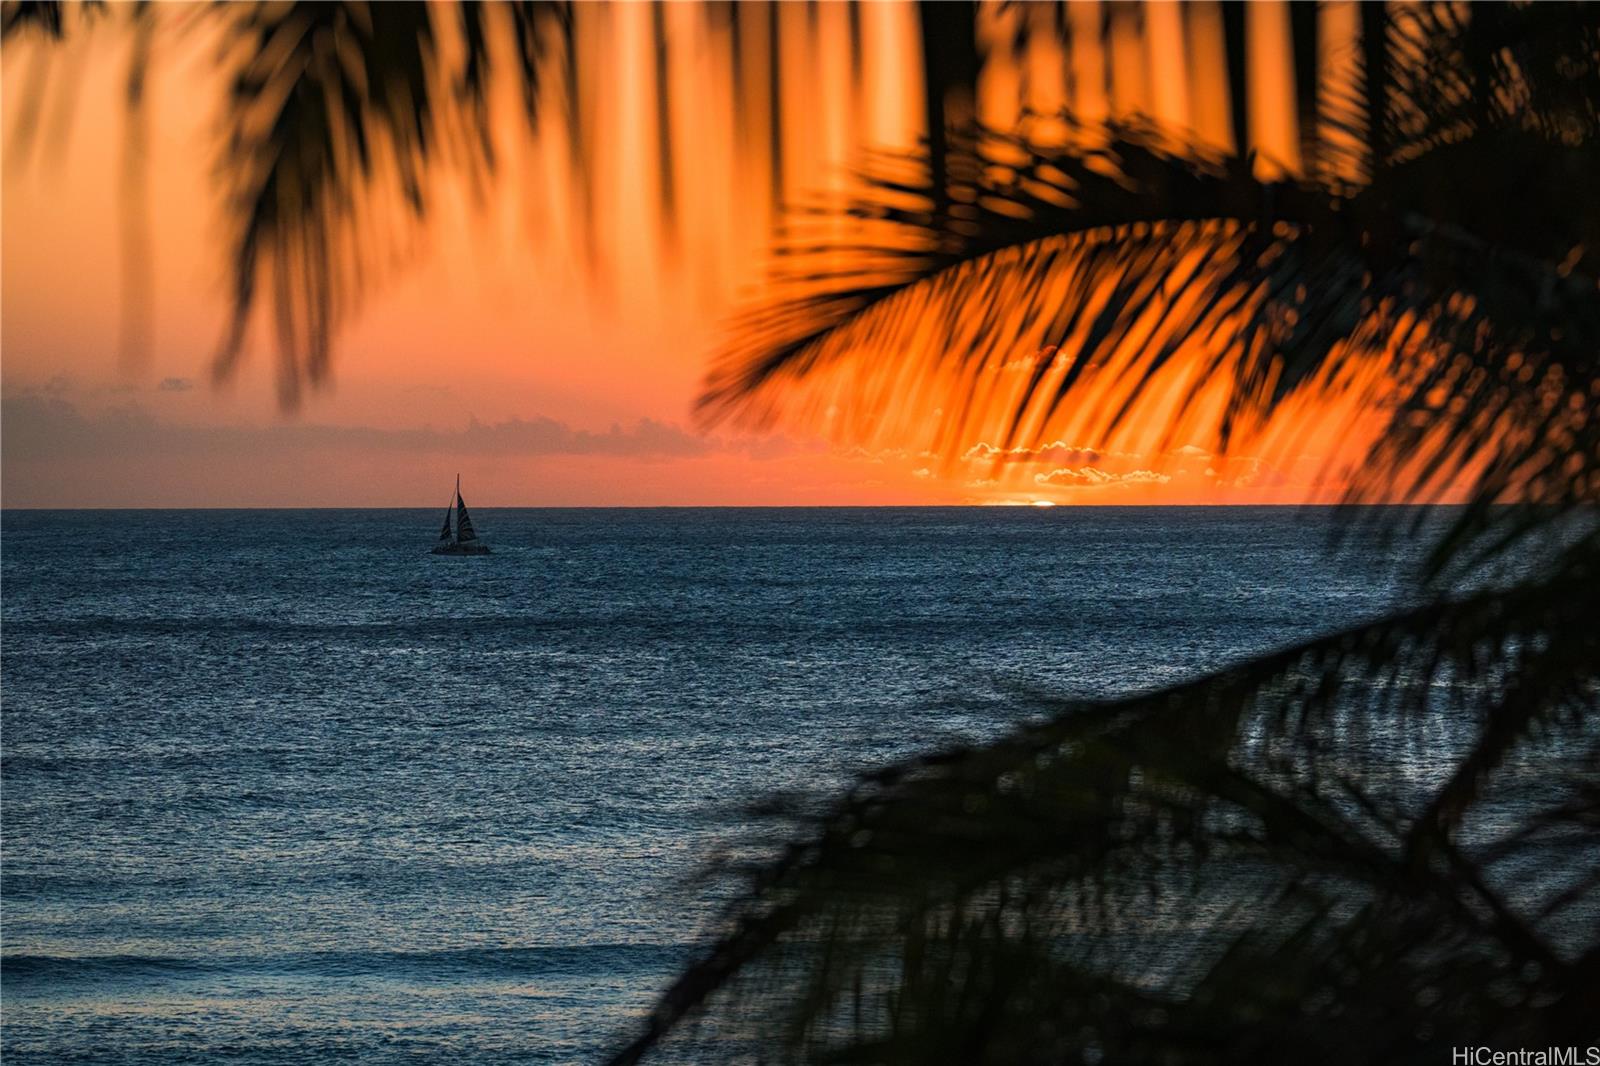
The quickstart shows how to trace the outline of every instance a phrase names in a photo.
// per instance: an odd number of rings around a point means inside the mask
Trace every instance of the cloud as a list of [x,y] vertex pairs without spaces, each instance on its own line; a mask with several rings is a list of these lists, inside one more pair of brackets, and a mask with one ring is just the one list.
[[1047,463],[1059,466],[1078,464],[1096,464],[1107,458],[1138,458],[1125,453],[1109,452],[1093,447],[1069,444],[1063,441],[1054,441],[1035,447],[1017,447],[1002,449],[984,442],[977,442],[962,455],[963,460],[985,462],[1016,462]]
[[[1057,467],[1103,466],[1108,459],[1121,467],[1149,461],[1149,457],[1143,454],[1114,451],[1087,445],[1077,445],[1058,440],[1033,447],[1002,448],[983,442],[976,443],[962,455],[963,460],[973,462],[1007,462],[1045,464]],[[1209,459],[1212,453],[1195,445],[1184,445],[1167,454],[1176,460]]]
[[1138,484],[1164,484],[1171,481],[1171,476],[1148,470],[1137,470],[1122,474],[1114,473],[1090,465],[1077,468],[1060,468],[1047,472],[1042,472],[1034,476],[1035,483],[1045,486],[1086,487]]
[[165,377],[157,385],[158,391],[169,392],[183,392],[191,390],[194,386],[193,380],[185,377]]
[[123,406],[88,416],[58,396],[47,393],[26,393],[4,397],[0,404],[4,451],[7,462],[70,457],[128,457],[182,454],[252,454],[334,450],[520,456],[614,456],[649,460],[694,457],[720,451],[748,453],[759,458],[779,454],[769,443],[703,438],[671,424],[646,418],[600,431],[583,430],[544,416],[485,423],[472,418],[463,429],[403,428],[294,424],[262,426],[207,426],[165,422],[136,406]]

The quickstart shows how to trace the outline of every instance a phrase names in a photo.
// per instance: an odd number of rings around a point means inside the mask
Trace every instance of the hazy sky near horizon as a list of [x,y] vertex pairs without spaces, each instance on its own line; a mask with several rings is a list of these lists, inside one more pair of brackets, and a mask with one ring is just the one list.
[[[759,280],[766,204],[731,176],[724,100],[707,77],[678,87],[687,158],[702,194],[684,202],[675,249],[656,239],[655,190],[634,144],[653,103],[649,78],[637,72],[649,15],[643,7],[613,9],[591,26],[596,44],[634,73],[597,93],[597,122],[617,135],[601,145],[594,196],[602,201],[597,272],[578,263],[563,173],[546,145],[507,139],[509,161],[480,203],[463,181],[443,180],[425,225],[338,337],[331,383],[287,411],[279,403],[269,334],[257,329],[238,373],[217,383],[209,368],[228,313],[221,194],[214,172],[222,83],[213,66],[215,43],[196,31],[160,44],[148,89],[149,146],[142,207],[126,179],[123,89],[130,35],[116,18],[77,28],[63,46],[18,39],[4,49],[3,275],[0,279],[0,489],[5,507],[436,505],[459,472],[477,505],[1099,503],[1286,502],[1334,497],[1339,482],[1314,487],[1314,476],[1353,452],[1352,411],[1302,404],[1257,450],[1217,457],[1210,441],[1136,433],[1121,440],[1064,438],[1005,452],[978,438],[936,454],[919,435],[854,441],[815,424],[785,424],[767,433],[697,425],[692,408],[708,363],[742,294]],[[782,101],[803,150],[788,152],[792,186],[828,188],[846,169],[854,141],[902,147],[915,142],[919,112],[909,7],[866,4],[868,106],[861,108],[795,79]],[[826,4],[807,61],[828,85],[839,11]],[[675,43],[694,56],[714,46],[676,11]],[[40,133],[30,152],[18,150],[17,131],[36,104]],[[146,250],[127,263],[129,224],[144,219]],[[124,343],[129,321],[147,323],[147,343],[131,352]],[[1252,16],[1252,33],[1278,32],[1271,12]],[[1318,420],[1341,427],[1338,434],[1295,434]],[[932,426],[941,411],[911,412]]]

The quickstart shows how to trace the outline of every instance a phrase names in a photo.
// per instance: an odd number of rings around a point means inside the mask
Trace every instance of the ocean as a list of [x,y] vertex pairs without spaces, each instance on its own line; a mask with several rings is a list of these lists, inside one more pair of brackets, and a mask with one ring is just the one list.
[[435,510],[5,512],[0,530],[0,832],[0,1052],[8,1066],[63,1063],[558,1063],[595,1061],[627,1034],[700,940],[726,886],[695,879],[715,847],[747,831],[747,805],[778,790],[824,793],[865,767],[957,741],[996,736],[1056,695],[1100,696],[1159,686],[1376,615],[1402,595],[1395,558],[1362,532],[1331,553],[1332,511],[1264,508],[962,508],[950,509],[477,509],[473,517],[493,556],[445,559],[426,554],[440,518]]

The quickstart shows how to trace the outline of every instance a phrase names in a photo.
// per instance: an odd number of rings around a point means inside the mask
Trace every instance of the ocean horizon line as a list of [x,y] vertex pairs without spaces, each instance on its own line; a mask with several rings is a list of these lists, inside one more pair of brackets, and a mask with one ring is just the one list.
[[[1459,508],[1466,505],[1454,502],[1404,501],[1380,501],[1355,503],[1333,502],[1120,503],[1042,503],[842,504],[472,504],[475,511],[880,511],[941,511],[1096,510],[1100,511],[1221,510],[1350,510],[1408,508]],[[72,512],[91,513],[122,512],[231,512],[336,511],[340,512],[438,510],[438,504],[363,505],[148,505],[58,505],[0,506],[0,513]]]

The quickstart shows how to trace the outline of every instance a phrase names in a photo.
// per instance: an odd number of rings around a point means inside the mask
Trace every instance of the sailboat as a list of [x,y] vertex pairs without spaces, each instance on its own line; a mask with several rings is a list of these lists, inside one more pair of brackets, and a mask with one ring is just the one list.
[[[480,541],[472,525],[460,489],[460,479],[458,474],[453,502],[447,508],[439,538],[430,553],[438,555],[487,555],[491,550]],[[452,509],[454,513],[454,529],[452,529]]]

